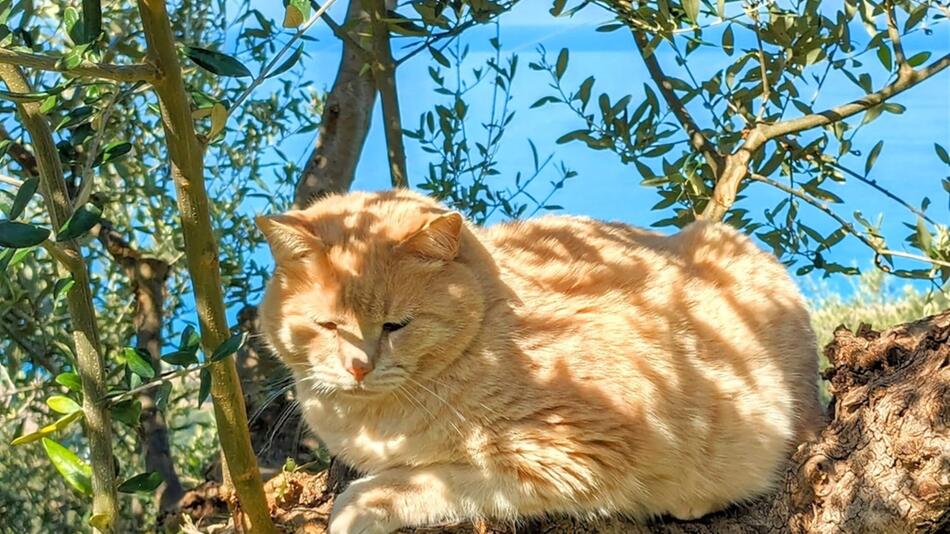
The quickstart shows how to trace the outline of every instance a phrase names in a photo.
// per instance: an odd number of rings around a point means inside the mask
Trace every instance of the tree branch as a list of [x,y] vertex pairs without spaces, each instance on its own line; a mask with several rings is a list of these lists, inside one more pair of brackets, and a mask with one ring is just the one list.
[[899,74],[897,79],[879,90],[854,101],[817,113],[806,115],[799,118],[772,124],[759,124],[749,131],[744,143],[737,152],[727,157],[724,171],[717,181],[711,200],[701,215],[702,220],[720,220],[733,205],[741,182],[748,174],[748,163],[761,146],[769,140],[840,121],[880,104],[935,75],[950,65],[950,53],[924,68]]
[[[896,256],[945,267],[950,267],[950,263],[920,255],[886,249],[879,246],[861,232],[856,229],[853,224],[842,217],[825,203],[816,199],[802,190],[794,188],[760,174],[750,173],[750,179],[769,185],[798,198],[826,214],[837,222],[850,234],[858,239],[869,248],[878,256]],[[880,262],[874,262],[880,267]]]
[[897,80],[875,92],[853,101],[821,112],[803,116],[799,118],[768,125],[762,125],[758,127],[766,139],[770,139],[837,122],[878,105],[912,87],[922,82],[950,66],[950,53],[924,68],[899,74]]
[[[188,94],[183,81],[176,44],[164,0],[138,0],[146,41],[148,59],[165,74],[154,84],[162,112],[162,119],[181,220],[188,268],[194,290],[203,348],[209,355],[230,337],[222,291],[217,243],[214,238],[204,177],[203,147],[195,133]],[[234,359],[227,358],[210,364],[211,389],[217,426],[226,467],[240,504],[240,513],[235,513],[235,522],[246,532],[272,534],[276,532],[271,521],[254,452],[251,447],[245,403]]]
[[408,187],[405,153],[395,74],[395,66],[392,55],[388,26],[386,22],[387,12],[385,0],[367,0],[371,2],[370,15],[373,37],[373,48],[374,54],[372,69],[382,103],[383,118],[392,187],[397,188]]
[[[355,39],[344,39],[342,53],[336,77],[325,102],[317,141],[296,187],[293,208],[304,209],[311,201],[329,194],[345,192],[349,189],[354,179],[355,170],[371,124],[372,112],[376,98],[376,89],[372,76],[361,73],[368,60],[368,54]],[[357,32],[361,31],[368,17],[359,0],[350,0],[343,27],[354,27]]]
[[0,64],[16,65],[29,68],[61,73],[74,76],[96,78],[127,82],[142,81],[154,82],[159,76],[159,72],[150,65],[142,64],[121,65],[101,64],[86,61],[82,61],[77,67],[67,68],[63,65],[61,58],[40,54],[14,51],[6,48],[0,48]]
[[675,93],[671,82],[660,66],[645,34],[639,30],[631,30],[638,50],[651,76],[664,99],[677,119],[686,131],[691,147],[703,155],[712,172],[713,176],[718,179],[722,171],[723,157],[701,131],[683,103]]
[[[94,530],[104,532],[120,531],[112,441],[111,414],[107,406],[103,406],[100,401],[106,395],[105,365],[103,360],[87,268],[74,240],[61,244],[61,250],[69,259],[68,267],[75,283],[67,294],[67,298],[78,371],[81,379],[85,433],[89,442],[92,468],[93,514],[104,516],[104,528]],[[36,154],[36,166],[40,179],[40,188],[54,228],[61,228],[71,215],[72,211],[58,153],[47,118],[39,111],[40,103],[18,103],[17,108],[25,129],[29,132]],[[0,63],[0,77],[11,91],[29,94],[33,90],[17,66]]]
[[906,75],[914,69],[908,63],[902,46],[900,34],[896,24],[896,19],[892,0],[885,3],[885,10],[887,23],[888,35],[893,47],[895,61],[898,67],[898,73]]

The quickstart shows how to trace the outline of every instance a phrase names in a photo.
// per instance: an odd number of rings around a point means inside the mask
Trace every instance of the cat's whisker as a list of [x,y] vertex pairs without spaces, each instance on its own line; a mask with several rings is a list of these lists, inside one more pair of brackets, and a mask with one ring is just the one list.
[[[418,407],[427,413],[431,417],[434,422],[437,418],[433,412],[427,408],[423,402],[412,395],[410,391],[402,386],[395,391],[401,391]],[[457,425],[451,420],[447,421],[464,441],[465,436]]]
[[442,397],[418,381],[407,375],[405,378],[409,381],[416,385],[435,397],[437,400],[441,401],[444,405],[455,413],[463,422],[467,422],[465,418],[458,409],[457,409],[449,403]]
[[272,447],[276,436],[290,417],[296,414],[296,409],[299,405],[298,400],[294,400],[283,409],[271,432],[269,433],[268,438],[265,444],[257,454],[262,455]]

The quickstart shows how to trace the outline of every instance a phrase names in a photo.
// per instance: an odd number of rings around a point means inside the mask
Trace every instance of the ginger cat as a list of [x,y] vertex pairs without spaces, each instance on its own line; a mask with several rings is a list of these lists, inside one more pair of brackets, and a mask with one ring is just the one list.
[[481,517],[507,519],[552,514],[698,517],[772,490],[791,451],[822,419],[817,390],[816,344],[803,298],[781,264],[728,225],[696,222],[672,236],[586,218],[554,216],[478,229],[433,200],[408,191],[331,196],[304,210],[258,219],[278,265],[259,311],[265,336],[292,371],[306,421],[332,453],[365,474],[337,498],[329,526],[330,534],[388,533],[405,526],[429,525]]

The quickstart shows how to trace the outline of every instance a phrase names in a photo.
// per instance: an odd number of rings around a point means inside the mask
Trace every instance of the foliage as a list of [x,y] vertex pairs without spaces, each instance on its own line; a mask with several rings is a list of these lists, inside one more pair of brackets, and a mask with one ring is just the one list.
[[[598,32],[631,31],[653,79],[641,92],[622,95],[596,94],[596,79],[589,75],[573,90],[569,50],[563,48],[553,59],[543,47],[530,68],[550,74],[552,92],[534,105],[565,107],[578,117],[578,128],[563,135],[558,143],[579,142],[594,150],[611,152],[638,171],[644,186],[652,187],[660,198],[653,209],[659,212],[655,226],[683,226],[696,218],[722,212],[745,193],[752,199],[761,195],[748,185],[755,180],[786,192],[773,207],[762,210],[745,201],[729,211],[725,220],[760,238],[801,275],[809,272],[857,274],[857,270],[828,260],[828,251],[848,236],[863,242],[874,255],[877,266],[904,277],[950,281],[950,233],[945,222],[928,217],[929,197],[916,207],[882,189],[872,171],[887,143],[882,138],[866,155],[854,147],[863,128],[883,113],[902,114],[905,107],[884,99],[947,67],[950,57],[933,58],[930,50],[904,50],[901,39],[911,34],[932,35],[932,25],[945,23],[949,11],[937,2],[866,2],[848,0],[833,7],[817,0],[723,2],[669,1],[629,3],[606,0],[581,3],[566,11],[565,1],[556,1],[552,12],[570,14],[595,4],[614,14],[616,20],[598,27]],[[859,202],[849,205],[834,191],[850,179],[892,197],[905,213],[908,230],[905,244],[915,252],[892,254],[877,225],[861,215]],[[822,89],[835,79],[853,83],[858,104],[827,108]],[[950,165],[945,147],[936,143],[934,159]],[[818,231],[820,217],[831,217],[830,231]],[[897,266],[898,258],[910,258],[924,265]],[[934,176],[945,188],[950,193],[948,178]],[[659,58],[675,60],[661,66]]]

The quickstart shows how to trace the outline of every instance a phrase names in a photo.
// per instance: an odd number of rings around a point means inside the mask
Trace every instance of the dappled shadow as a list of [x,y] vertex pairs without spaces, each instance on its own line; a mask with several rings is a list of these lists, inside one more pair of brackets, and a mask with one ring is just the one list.
[[[818,423],[815,350],[804,306],[778,262],[767,262],[748,239],[718,227],[696,226],[673,238],[625,226],[570,218],[548,218],[490,230],[478,237],[468,228],[463,233],[459,263],[473,272],[483,298],[479,329],[462,355],[452,361],[415,370],[411,382],[387,397],[339,400],[344,409],[326,411],[316,425],[333,452],[364,473],[377,475],[375,485],[391,474],[399,493],[424,499],[432,517],[456,516],[473,507],[498,517],[556,514],[619,513],[641,518],[667,512],[701,515],[772,488],[794,444]],[[306,219],[317,235],[339,250],[333,276],[343,299],[384,300],[400,286],[385,278],[392,247],[442,209],[421,201],[414,221],[395,233],[387,222],[388,201],[405,193],[387,193],[353,212],[344,207]],[[332,430],[350,425],[363,420],[358,439],[336,435]],[[435,294],[454,290],[434,278],[427,290]],[[748,254],[758,257],[750,269]]]

